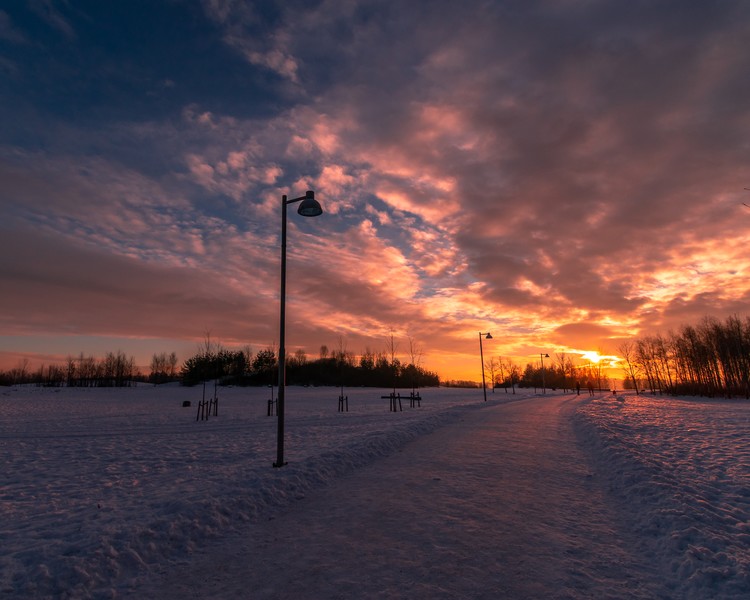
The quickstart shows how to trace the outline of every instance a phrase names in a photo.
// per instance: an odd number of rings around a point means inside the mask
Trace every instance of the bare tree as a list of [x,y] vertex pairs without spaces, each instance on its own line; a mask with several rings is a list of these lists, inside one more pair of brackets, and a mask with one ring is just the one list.
[[168,358],[168,374],[169,378],[173,380],[176,377],[178,360],[176,353],[172,351]]
[[167,373],[168,366],[167,368],[168,359],[165,353],[157,354],[153,354],[150,366],[150,373],[152,381],[156,385],[163,382]]
[[70,387],[74,385],[74,382],[77,375],[76,359],[69,355],[66,359],[66,381],[68,386]]
[[202,344],[199,349],[204,356],[209,356],[213,354],[218,351],[219,345],[211,341],[211,333],[209,329],[204,332],[204,338]]
[[252,363],[253,357],[253,353],[250,345],[245,345],[242,350],[242,351],[244,355],[245,365],[246,363],[248,370]]
[[352,354],[348,352],[347,344],[343,336],[340,335],[337,342],[337,347],[334,351],[332,357],[334,359],[339,371],[339,381],[341,392],[340,401],[343,401],[344,395],[344,390],[345,382],[344,382],[346,367],[354,362],[354,359]]
[[97,367],[95,359],[91,356],[87,357],[81,352],[78,359],[78,365],[77,372],[79,381],[79,385],[87,387],[93,385],[97,375]]
[[343,336],[339,336],[336,348],[330,356],[336,360],[336,362],[342,365],[353,365],[355,360],[354,354],[348,350],[347,344]]
[[28,375],[29,360],[26,358],[24,358],[19,361],[17,368],[11,370],[12,378],[14,382],[20,384],[25,383]]
[[385,339],[386,353],[390,361],[390,368],[392,372],[393,382],[393,392],[395,393],[398,374],[400,363],[397,358],[396,353],[398,349],[398,344],[395,339],[394,330],[391,329],[388,336]]
[[560,375],[563,391],[567,393],[568,385],[567,368],[567,364],[569,360],[565,352],[556,353],[555,357],[557,365],[557,369]]
[[[497,365],[499,376],[500,381],[503,386],[507,395],[508,391],[508,387],[507,385],[508,381],[508,377],[506,375],[506,365],[504,360],[502,356],[498,356]],[[493,391],[494,393],[494,386]]]
[[636,361],[636,348],[633,341],[625,341],[618,346],[617,349],[625,362],[626,368],[625,370],[626,376],[630,378],[633,383],[636,394],[639,395],[638,382],[638,377]]
[[495,357],[491,357],[488,361],[485,361],[485,367],[489,373],[492,386],[492,393],[496,392],[495,391],[496,381],[496,374],[499,368],[498,362]]
[[176,375],[177,359],[177,354],[173,352],[168,355],[165,353],[153,354],[150,366],[150,378],[155,385],[167,381],[174,380]]
[[415,340],[410,334],[408,337],[408,350],[410,362],[408,366],[412,377],[412,391],[414,392],[417,387],[417,372],[423,358],[424,352],[423,347],[415,341]]
[[291,360],[291,364],[297,367],[301,367],[307,363],[307,355],[304,350],[300,348],[296,350]]
[[515,394],[515,383],[520,381],[521,375],[521,370],[519,365],[515,364],[509,357],[506,361],[506,367],[509,373],[510,382],[511,382],[512,393]]
[[415,341],[415,339],[410,335],[408,338],[408,343],[409,347],[408,350],[410,360],[410,364],[416,366],[420,366],[423,358],[424,352],[423,347]]

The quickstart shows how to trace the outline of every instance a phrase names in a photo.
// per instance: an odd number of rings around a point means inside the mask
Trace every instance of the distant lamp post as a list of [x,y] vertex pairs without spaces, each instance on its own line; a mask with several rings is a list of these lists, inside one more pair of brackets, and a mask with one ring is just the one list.
[[485,380],[485,370],[483,358],[483,354],[482,339],[493,339],[490,332],[485,333],[479,332],[480,358],[482,366],[482,384],[484,397],[484,401],[487,401],[486,387]]
[[546,394],[545,373],[544,362],[543,358],[549,358],[549,354],[545,353],[540,353],[541,365],[542,372],[543,394]]
[[281,256],[280,310],[280,338],[278,362],[279,366],[277,402],[277,459],[273,466],[278,468],[285,465],[284,458],[284,415],[285,383],[285,315],[286,293],[286,249],[287,227],[287,205],[300,202],[297,213],[306,217],[315,217],[321,215],[323,211],[320,205],[314,198],[314,191],[307,191],[304,196],[288,200],[286,195],[282,196]]

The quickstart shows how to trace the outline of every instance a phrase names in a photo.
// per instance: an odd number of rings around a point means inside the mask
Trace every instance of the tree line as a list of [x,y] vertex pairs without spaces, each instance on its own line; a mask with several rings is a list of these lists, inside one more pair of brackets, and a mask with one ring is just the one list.
[[639,392],[648,390],[654,393],[678,395],[697,395],[709,397],[723,396],[728,397],[743,396],[750,399],[750,318],[741,319],[737,316],[731,316],[722,321],[714,317],[705,317],[698,325],[685,325],[675,332],[646,336],[625,342],[618,347],[622,360],[627,385]]
[[485,364],[491,386],[514,390],[516,386],[541,388],[574,389],[578,386],[601,390],[610,389],[612,384],[605,372],[605,367],[620,366],[624,376],[624,387],[640,393],[647,391],[654,394],[687,395],[710,397],[744,397],[750,400],[750,319],[734,315],[721,320],[715,317],[706,316],[697,324],[688,324],[666,334],[647,335],[621,343],[617,348],[620,359],[612,363],[604,361],[576,366],[570,356],[563,353],[550,357],[542,369],[541,361],[527,364],[523,372],[511,359],[491,358]]
[[[611,382],[604,372],[604,363],[589,363],[582,365],[575,364],[571,355],[563,352],[547,358],[542,365],[541,360],[527,363],[524,368],[508,357],[491,357],[485,361],[486,383],[492,389],[503,389],[507,392],[515,393],[516,388],[541,388],[571,390],[578,388],[609,389]],[[474,387],[478,385],[460,381],[445,383],[457,387]]]
[[[319,356],[314,359],[309,358],[305,351],[300,349],[286,357],[285,363],[286,385],[353,386],[406,388],[437,386],[441,383],[438,375],[421,367],[415,355],[411,361],[404,363],[395,354],[395,347],[392,353],[386,351],[375,353],[368,348],[358,357],[340,344],[339,348],[332,351],[325,345],[321,346]],[[214,378],[225,384],[242,385],[278,385],[278,354],[274,347],[267,347],[253,355],[249,348],[233,351],[209,344],[184,362],[181,372],[181,380],[184,385],[194,385]]]
[[[485,363],[487,385],[492,389],[504,388],[506,392],[515,392],[516,387],[571,390],[580,387],[600,390],[613,388],[605,370],[617,363],[623,370],[625,388],[677,395],[726,396],[743,396],[750,399],[750,319],[731,316],[722,321],[713,317],[705,317],[698,325],[685,325],[675,332],[645,336],[622,343],[617,349],[621,359],[615,363],[602,361],[576,365],[571,354],[559,353],[546,359],[542,365],[541,360],[528,363],[523,368],[508,357],[490,357]],[[406,362],[397,358],[397,344],[392,333],[386,340],[385,350],[375,353],[368,348],[358,358],[348,351],[341,339],[335,351],[321,345],[319,358],[312,360],[301,349],[286,358],[287,384],[334,385],[359,385],[383,387],[415,387],[440,385],[439,376],[420,367],[422,349],[409,337]],[[196,356],[186,361],[181,373],[183,383],[189,384],[207,379],[216,378],[258,385],[272,385],[278,378],[276,353],[270,346],[253,356],[248,349],[243,352],[220,351]],[[461,387],[477,387],[474,382],[449,380],[442,385]]]
[[175,352],[154,354],[151,361],[149,375],[144,375],[136,364],[134,356],[128,356],[121,351],[106,353],[102,359],[81,353],[77,356],[68,356],[63,364],[43,364],[35,370],[30,369],[28,359],[23,359],[18,366],[7,371],[0,371],[0,385],[34,384],[42,386],[59,387],[129,387],[138,382],[162,383],[179,380],[178,360]]
[[[196,354],[187,359],[180,366],[175,352],[154,354],[151,361],[148,375],[144,375],[137,366],[134,358],[120,351],[107,353],[102,359],[80,353],[77,357],[69,356],[63,364],[42,365],[36,370],[29,369],[29,360],[23,360],[16,368],[0,373],[0,385],[31,384],[47,386],[94,387],[129,386],[136,382],[148,382],[156,384],[178,381],[188,386],[215,379],[223,384],[244,385],[278,385],[278,358],[276,350],[271,346],[253,353],[249,347],[238,350],[229,350],[214,342],[207,336]],[[362,386],[404,388],[413,387],[438,386],[440,382],[438,375],[421,367],[422,349],[409,339],[408,362],[398,359],[396,338],[392,335],[387,339],[385,350],[375,353],[368,348],[358,357],[348,351],[344,342],[340,340],[337,348],[330,351],[326,345],[321,346],[319,357],[311,360],[301,348],[286,357],[286,383],[291,385]]]
[[[625,387],[659,394],[717,396],[750,398],[750,319],[731,316],[722,321],[713,317],[705,317],[698,325],[685,325],[675,332],[645,336],[623,342],[617,349],[621,357],[619,362],[625,377]],[[102,359],[87,355],[69,356],[63,364],[48,364],[31,371],[28,360],[24,360],[15,368],[0,373],[0,385],[31,383],[39,385],[91,387],[128,386],[136,382],[164,383],[176,380],[187,386],[215,379],[223,383],[242,385],[275,385],[278,381],[278,363],[276,349],[268,347],[253,354],[248,346],[241,350],[227,350],[207,339],[197,353],[180,365],[175,352],[153,354],[148,375],[144,375],[136,365],[134,358],[120,351],[107,353]],[[312,359],[301,349],[286,357],[286,382],[291,385],[369,386],[403,388],[440,385],[440,376],[421,367],[422,349],[409,337],[405,361],[397,356],[397,343],[391,333],[382,351],[374,352],[367,348],[359,357],[348,351],[342,339],[333,351],[323,344],[317,358]],[[515,392],[516,387],[573,389],[577,386],[609,390],[610,382],[604,374],[604,362],[575,365],[571,356],[561,353],[546,359],[543,368],[540,360],[529,363],[523,368],[509,358],[491,357],[485,363],[488,388]],[[448,380],[443,385],[465,387],[477,387],[474,382]]]
[[30,383],[47,386],[94,387],[118,387],[129,386],[139,380],[146,380],[136,365],[134,357],[128,356],[121,351],[106,353],[104,357],[99,358],[81,353],[76,357],[68,356],[64,364],[42,364],[37,370],[31,370],[27,359],[22,360],[19,366],[6,372],[0,372],[0,384],[9,385]]

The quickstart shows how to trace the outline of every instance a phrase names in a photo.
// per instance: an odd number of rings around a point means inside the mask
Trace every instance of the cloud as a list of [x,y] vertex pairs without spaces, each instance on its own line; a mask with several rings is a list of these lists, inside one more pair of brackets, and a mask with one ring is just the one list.
[[28,40],[21,30],[14,25],[11,17],[4,11],[0,10],[0,39],[4,40],[13,44],[24,44],[28,43]]
[[63,34],[70,39],[75,39],[77,36],[74,28],[69,19],[54,5],[53,0],[42,0],[31,4],[30,7],[36,14],[50,26]]
[[[227,278],[226,273],[204,268],[170,266],[118,255],[56,237],[22,230],[5,233],[2,237],[2,258],[0,272],[8,287],[0,302],[4,335],[54,334],[165,338],[170,339],[200,338],[206,330],[222,340],[237,343],[264,343],[273,336],[264,325],[275,318],[275,309],[271,307],[261,291]],[[10,250],[21,246],[28,249],[22,254],[11,255]]]
[[[202,5],[209,24],[196,39],[209,55],[219,43],[231,51],[215,54],[216,92],[199,97],[177,96],[144,117],[71,119],[55,113],[53,98],[33,105],[39,119],[1,142],[2,211],[6,227],[31,232],[48,254],[98,265],[97,271],[121,270],[142,287],[168,281],[195,308],[178,313],[188,323],[212,321],[231,339],[274,340],[278,286],[279,200],[313,188],[324,207],[324,217],[303,222],[289,215],[290,343],[316,345],[343,332],[362,346],[390,329],[418,332],[441,354],[474,354],[473,331],[492,329],[502,352],[528,354],[553,342],[565,350],[641,333],[711,313],[748,312],[747,201],[747,146],[750,133],[747,37],[750,32],[750,9],[742,3],[439,2],[392,5],[367,1],[277,5],[207,0]],[[23,286],[48,294],[62,282],[26,263],[36,278],[19,284],[14,310],[23,307]],[[86,306],[93,307],[97,281],[84,279]],[[19,31],[10,16],[0,23],[0,37]],[[104,274],[105,294],[129,296]],[[57,16],[76,32],[75,14],[57,10]],[[158,81],[168,78],[178,91],[181,80],[165,68]],[[227,322],[213,321],[214,299]],[[178,336],[177,318],[164,317]],[[164,299],[145,296],[151,307]],[[22,249],[31,242],[15,237]]]
[[257,30],[264,28],[265,21],[270,16],[254,5],[246,3],[216,0],[205,0],[204,5],[207,15],[224,28],[224,39],[227,44],[235,49],[251,63],[271,70],[295,83],[298,83],[298,67],[296,59],[287,49],[291,44],[293,38],[280,29],[272,35],[260,36],[256,35]]
[[556,343],[563,347],[574,348],[597,349],[607,344],[607,341],[618,335],[617,328],[605,326],[593,323],[579,323],[581,322],[562,325],[554,330],[552,339]]

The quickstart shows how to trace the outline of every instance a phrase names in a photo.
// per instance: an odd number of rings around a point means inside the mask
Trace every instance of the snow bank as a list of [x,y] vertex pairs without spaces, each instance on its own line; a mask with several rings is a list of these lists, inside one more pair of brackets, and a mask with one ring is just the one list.
[[617,500],[625,526],[638,535],[643,553],[661,572],[662,577],[680,598],[733,598],[750,596],[750,403],[742,401],[695,400],[628,395],[616,398],[609,397],[597,398],[578,409],[576,420],[577,431],[591,458],[596,474]]
[[[344,390],[349,397],[350,412],[337,413],[338,388],[287,388],[285,457],[290,463],[281,470],[270,467],[276,457],[276,419],[267,416],[268,389],[219,388],[219,417],[196,422],[197,403],[203,396],[202,388],[140,386],[126,389],[14,388],[0,391],[0,450],[3,460],[0,537],[4,549],[0,558],[0,592],[16,597],[55,598],[111,597],[138,584],[144,573],[168,561],[187,561],[194,549],[210,539],[236,531],[248,520],[264,518],[313,489],[380,456],[388,455],[418,435],[429,432],[466,410],[483,404],[479,391],[424,389],[422,407],[410,409],[408,399],[401,413],[389,413],[385,390],[365,389]],[[183,400],[191,400],[192,406],[184,409]]]

